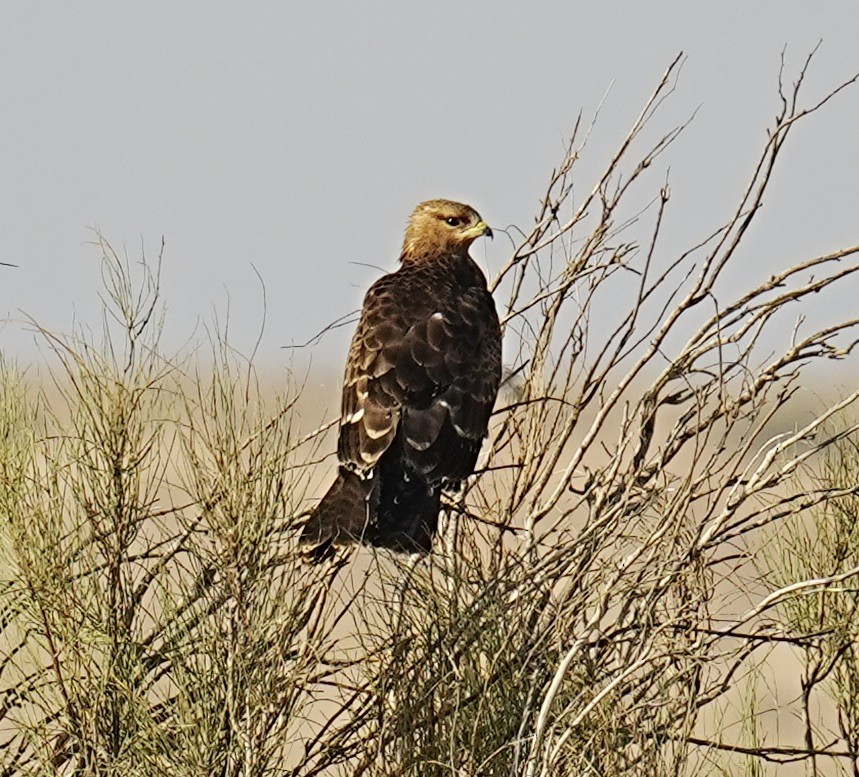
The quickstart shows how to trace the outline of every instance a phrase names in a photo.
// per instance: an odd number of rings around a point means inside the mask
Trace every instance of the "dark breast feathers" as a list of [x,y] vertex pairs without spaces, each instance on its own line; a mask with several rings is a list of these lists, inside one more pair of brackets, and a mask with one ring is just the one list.
[[428,263],[404,264],[399,270],[378,280],[368,291],[346,365],[338,446],[339,476],[304,527],[302,539],[315,559],[328,554],[333,543],[361,542],[407,552],[429,552],[437,523],[442,488],[454,488],[473,471],[497,394],[501,372],[501,335],[495,307],[482,272],[468,256],[452,255]]

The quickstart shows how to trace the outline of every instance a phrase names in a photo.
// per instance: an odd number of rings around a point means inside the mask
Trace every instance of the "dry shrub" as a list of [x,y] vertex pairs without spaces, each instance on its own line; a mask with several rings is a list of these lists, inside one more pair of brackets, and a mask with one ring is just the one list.
[[[430,559],[408,559],[362,549],[320,566],[302,565],[295,537],[331,423],[304,437],[298,431],[299,385],[272,401],[266,398],[252,365],[215,335],[210,370],[193,354],[166,357],[160,351],[159,261],[136,270],[101,241],[106,292],[104,336],[42,334],[54,354],[55,397],[31,392],[12,366],[4,365],[0,429],[0,513],[6,558],[0,627],[2,774],[357,775],[651,775],[758,772],[770,761],[801,760],[817,770],[857,766],[856,495],[855,423],[836,424],[859,394],[850,394],[789,433],[772,436],[773,421],[789,413],[810,366],[850,356],[857,318],[813,329],[790,318],[818,293],[856,280],[858,246],[805,259],[731,296],[723,283],[761,206],[791,131],[853,81],[808,104],[800,102],[807,62],[782,105],[747,186],[730,219],[692,249],[668,256],[659,241],[672,204],[668,184],[650,178],[682,127],[644,144],[655,115],[672,90],[680,60],[673,62],[601,177],[581,196],[572,184],[590,132],[577,127],[531,227],[493,282],[514,360],[480,471],[446,506],[442,532]],[[804,661],[803,695],[793,705],[807,722],[801,742],[768,741],[755,685],[777,645],[795,651]],[[821,692],[835,705],[835,726],[826,734],[809,701]],[[745,682],[749,689],[739,730],[730,718],[731,693]],[[810,476],[822,452],[831,467]]]

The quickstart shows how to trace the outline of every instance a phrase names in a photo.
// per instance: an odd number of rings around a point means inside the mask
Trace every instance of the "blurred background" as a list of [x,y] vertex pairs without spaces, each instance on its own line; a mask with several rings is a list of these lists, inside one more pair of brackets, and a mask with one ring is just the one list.
[[[181,348],[217,315],[237,349],[249,353],[259,337],[258,363],[276,371],[312,352],[284,349],[307,341],[334,320],[358,308],[365,289],[380,273],[394,268],[406,219],[417,201],[441,196],[469,201],[494,226],[527,228],[580,112],[586,127],[599,108],[599,116],[576,176],[577,186],[589,190],[668,65],[682,51],[686,57],[676,91],[649,129],[654,139],[698,112],[654,175],[651,197],[668,175],[673,197],[659,258],[667,258],[705,237],[729,217],[748,179],[779,104],[777,85],[782,49],[789,87],[812,49],[823,41],[806,79],[808,103],[859,71],[854,32],[859,28],[859,3],[764,0],[755,3],[449,2],[428,3],[254,4],[167,3],[5,4],[0,14],[0,261],[17,265],[0,269],[0,350],[26,364],[39,359],[28,316],[49,329],[100,325],[100,252],[90,244],[95,228],[134,262],[143,254],[154,261],[164,237],[163,293],[167,308],[164,347]],[[743,266],[760,278],[799,259],[857,243],[859,89],[843,93],[792,137],[764,212],[744,250]],[[313,362],[340,367],[352,327],[328,333],[312,350]],[[512,242],[502,234],[472,250],[490,276],[509,257]],[[853,305],[859,290],[852,281],[820,307]]]

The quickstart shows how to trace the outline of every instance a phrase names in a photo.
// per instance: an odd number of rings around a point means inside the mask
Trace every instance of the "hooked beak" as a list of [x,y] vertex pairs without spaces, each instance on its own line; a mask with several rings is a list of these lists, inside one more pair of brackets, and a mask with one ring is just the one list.
[[472,240],[482,236],[493,237],[493,233],[490,227],[481,219],[477,224],[467,230],[463,235],[465,237]]

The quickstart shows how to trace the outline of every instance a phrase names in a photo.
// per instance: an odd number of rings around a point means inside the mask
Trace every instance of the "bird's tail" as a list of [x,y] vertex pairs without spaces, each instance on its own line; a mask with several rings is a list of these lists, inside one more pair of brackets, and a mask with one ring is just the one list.
[[303,554],[309,561],[320,561],[333,555],[333,546],[361,541],[366,531],[371,508],[368,503],[372,490],[372,481],[363,480],[355,473],[341,466],[336,479],[306,522],[302,530],[300,541],[304,547]]
[[409,553],[430,553],[432,546],[432,540],[438,524],[441,490],[439,486],[430,486],[415,474],[411,474],[400,465],[386,468],[384,458],[381,463],[381,485],[375,520],[367,533],[367,541],[376,546]]

